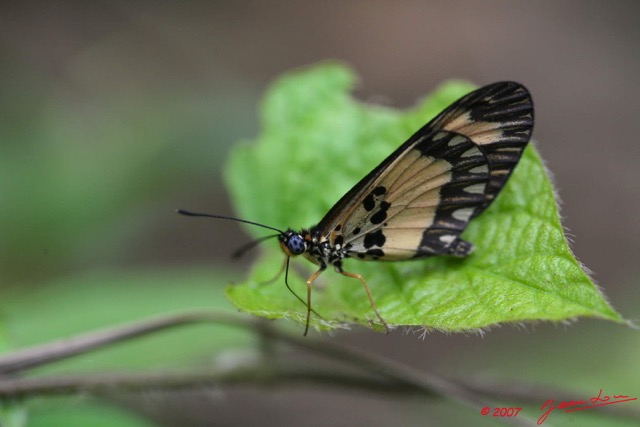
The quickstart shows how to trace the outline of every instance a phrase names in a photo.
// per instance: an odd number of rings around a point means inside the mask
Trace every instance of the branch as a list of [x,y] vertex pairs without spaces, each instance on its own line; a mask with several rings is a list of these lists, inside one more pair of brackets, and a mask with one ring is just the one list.
[[[253,365],[233,368],[225,372],[214,372],[210,369],[185,372],[167,372],[136,374],[125,374],[111,373],[0,380],[0,398],[18,398],[86,393],[107,396],[111,393],[141,392],[151,390],[174,391],[186,389],[239,385],[262,386],[271,388],[292,385],[306,385],[334,387],[389,395],[434,397],[433,393],[401,382],[368,376],[339,373],[334,369],[317,369],[267,366],[262,363]],[[570,394],[565,390],[521,384],[506,383],[468,382],[456,381],[460,386],[473,389],[479,394],[492,398],[510,402],[519,402],[538,406],[552,396],[558,401],[575,401],[576,393]],[[608,415],[636,420],[640,417],[640,412],[628,407],[617,407]]]
[[[220,323],[252,329],[265,337],[275,339],[296,347],[340,361],[374,376],[381,376],[387,381],[396,382],[420,390],[424,393],[448,397],[475,409],[488,404],[476,393],[445,379],[404,366],[387,359],[376,357],[340,346],[334,343],[301,338],[272,327],[268,322],[256,321],[251,318],[222,312],[206,311],[163,316],[127,325],[80,335],[75,337],[33,347],[0,357],[0,373],[13,373],[98,349],[105,346],[144,335],[183,325],[205,322]],[[14,394],[22,390],[31,392],[49,390],[55,387],[69,390],[81,387],[76,376],[75,382],[72,378],[63,379],[47,378],[35,380],[6,380],[2,382],[7,391],[12,390]],[[184,384],[195,381],[194,376],[188,377],[175,377],[171,380]],[[129,381],[124,377],[117,377],[122,385],[127,381],[130,388],[135,382],[135,378]],[[531,425],[523,419],[510,419],[517,425]],[[93,384],[97,387],[100,379],[94,377]],[[147,377],[144,382],[153,380]],[[85,385],[88,379],[84,376]]]
[[[110,391],[132,391],[150,389],[174,389],[248,383],[255,384],[318,383],[370,391],[448,397],[476,410],[486,406],[498,406],[486,399],[514,400],[540,404],[552,396],[559,400],[571,400],[576,397],[564,390],[536,387],[519,384],[490,384],[486,381],[473,383],[450,380],[400,364],[395,361],[348,348],[326,340],[321,341],[290,334],[272,326],[272,322],[225,312],[205,311],[162,316],[119,327],[106,329],[17,351],[0,357],[0,374],[14,374],[23,370],[91,351],[119,342],[179,326],[198,323],[218,323],[250,329],[256,332],[263,338],[261,342],[269,347],[276,340],[347,365],[363,373],[359,375],[336,373],[336,369],[326,370],[295,369],[290,367],[278,367],[264,357],[259,364],[238,368],[224,372],[198,371],[175,373],[121,374],[99,374],[30,378],[0,379],[0,397],[66,394],[79,392],[106,393]],[[521,417],[500,419],[522,426],[534,425],[533,421]],[[638,416],[637,411],[625,411],[632,416]]]
[[15,398],[32,397],[36,395],[65,395],[79,392],[97,394],[119,393],[151,390],[169,390],[192,389],[198,387],[212,387],[248,384],[252,385],[277,386],[290,383],[297,384],[309,383],[371,391],[376,393],[434,395],[399,382],[357,375],[337,373],[331,370],[326,370],[284,367],[275,368],[262,365],[255,365],[231,369],[225,372],[214,372],[210,369],[185,372],[167,372],[136,374],[124,374],[112,373],[26,378],[0,380],[0,398]]
[[4,355],[0,355],[0,374],[16,373],[26,369],[32,368],[95,350],[116,343],[152,333],[162,331],[176,327],[198,323],[219,323],[236,326],[249,327],[254,323],[250,318],[225,312],[207,311],[201,311],[162,316],[141,321],[127,325],[100,330],[83,334],[67,339],[63,339],[17,351]]

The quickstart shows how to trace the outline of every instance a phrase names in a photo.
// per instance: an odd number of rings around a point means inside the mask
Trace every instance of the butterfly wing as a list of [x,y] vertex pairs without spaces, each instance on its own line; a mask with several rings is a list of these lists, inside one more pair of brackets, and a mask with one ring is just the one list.
[[459,237],[472,219],[488,207],[503,187],[519,160],[530,138],[533,126],[533,104],[529,93],[524,86],[513,82],[499,82],[481,88],[459,99],[418,131],[338,201],[317,226],[316,230],[333,244],[340,244],[349,255],[364,259],[399,260],[443,254],[464,256],[473,249],[472,245]]

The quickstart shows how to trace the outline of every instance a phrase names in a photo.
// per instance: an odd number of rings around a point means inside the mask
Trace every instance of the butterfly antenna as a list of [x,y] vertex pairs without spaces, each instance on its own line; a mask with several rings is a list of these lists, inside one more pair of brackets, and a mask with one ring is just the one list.
[[244,254],[256,246],[260,243],[266,240],[279,236],[279,234],[273,234],[275,235],[270,235],[259,238],[252,241],[242,246],[232,253],[231,258],[233,259],[237,259],[241,258]]
[[285,232],[279,229],[262,224],[250,221],[237,218],[219,215],[216,215],[204,213],[199,213],[178,209],[177,212],[182,215],[196,217],[205,217],[217,219],[221,219],[235,221],[257,226],[268,229],[276,231],[281,234]]
[[[284,231],[277,228],[254,222],[237,218],[219,215],[193,212],[185,210],[179,209],[176,212],[182,215],[194,217],[204,217],[234,221],[253,225],[278,232],[280,234],[266,236],[255,240],[241,247],[232,254],[233,259],[241,257],[244,253],[263,241],[280,235],[284,233]],[[290,257],[287,257],[285,271],[285,284],[288,290],[307,308],[307,303],[292,290],[288,283],[288,279],[289,263]],[[317,313],[313,308],[308,309],[321,319],[325,319]]]

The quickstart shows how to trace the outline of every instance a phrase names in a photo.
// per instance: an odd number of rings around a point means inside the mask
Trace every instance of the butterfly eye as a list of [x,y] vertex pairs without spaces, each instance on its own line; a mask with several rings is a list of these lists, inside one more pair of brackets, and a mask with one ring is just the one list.
[[294,234],[288,239],[287,243],[287,247],[292,254],[297,255],[302,254],[306,249],[304,240],[301,235]]

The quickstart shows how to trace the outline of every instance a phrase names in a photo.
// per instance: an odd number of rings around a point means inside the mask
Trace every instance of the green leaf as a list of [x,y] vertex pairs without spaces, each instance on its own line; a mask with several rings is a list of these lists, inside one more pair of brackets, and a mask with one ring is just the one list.
[[[410,262],[386,263],[347,261],[344,269],[361,274],[366,278],[381,315],[391,325],[408,325],[454,331],[485,327],[496,323],[532,320],[562,320],[586,315],[623,323],[619,314],[613,310],[573,256],[567,244],[559,218],[552,185],[534,147],[530,145],[501,195],[488,210],[470,224],[463,237],[476,245],[475,253],[463,259],[437,257]],[[337,200],[417,129],[452,102],[472,89],[472,85],[460,82],[447,82],[416,108],[405,112],[362,104],[349,95],[356,79],[350,70],[338,64],[330,63],[286,75],[271,87],[262,108],[262,132],[255,142],[238,146],[232,153],[226,172],[226,178],[240,217],[280,228],[302,228],[316,224]],[[244,284],[227,288],[227,296],[243,311],[271,318],[290,318],[304,323],[306,307],[285,289],[282,280],[270,285],[259,284],[270,279],[278,270],[284,257],[273,241],[263,245],[264,253]],[[312,316],[313,325],[322,328],[336,327],[340,322],[352,322],[370,326],[376,319],[360,282],[327,271],[314,283],[312,306],[325,320]],[[305,281],[315,268],[301,257],[289,273],[289,283],[298,295],[306,296]],[[256,227],[246,229],[257,237],[266,233]]]

